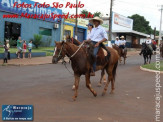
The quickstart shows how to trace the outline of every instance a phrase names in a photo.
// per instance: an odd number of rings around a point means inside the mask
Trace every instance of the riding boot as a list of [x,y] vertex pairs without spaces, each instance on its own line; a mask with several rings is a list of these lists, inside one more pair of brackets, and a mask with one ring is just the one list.
[[101,42],[100,46],[107,51],[107,61],[109,59],[111,54],[107,47],[102,43]]

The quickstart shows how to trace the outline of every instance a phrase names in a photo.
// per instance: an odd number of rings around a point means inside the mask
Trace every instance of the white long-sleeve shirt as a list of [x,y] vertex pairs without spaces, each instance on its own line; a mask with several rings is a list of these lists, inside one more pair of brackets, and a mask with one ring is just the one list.
[[118,47],[120,44],[120,40],[115,40],[115,43]]
[[108,40],[108,36],[104,28],[100,25],[97,27],[92,29],[90,36],[89,40],[90,39],[93,41],[98,42],[104,39],[104,38]]

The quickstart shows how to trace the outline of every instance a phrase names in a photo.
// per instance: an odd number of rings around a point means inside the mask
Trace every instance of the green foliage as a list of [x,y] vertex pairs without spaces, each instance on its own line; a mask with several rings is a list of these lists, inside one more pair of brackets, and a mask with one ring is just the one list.
[[94,15],[94,17],[98,16],[96,17],[101,17],[102,16],[101,12],[95,12]]
[[9,43],[11,47],[15,47],[17,44],[17,40],[15,40],[9,39]]
[[141,32],[148,34],[153,34],[153,30],[149,24],[149,20],[148,22],[144,17],[145,16],[141,16],[137,14],[135,14],[131,16],[128,17],[134,20],[133,26],[133,30]]
[[37,49],[40,45],[41,45],[42,41],[41,42],[42,36],[43,35],[35,34],[34,35],[34,39],[32,43],[34,44]]
[[[92,14],[92,13],[87,11],[86,9],[85,9],[81,11],[81,14],[84,14],[86,18],[88,15],[88,13]],[[101,17],[102,16],[101,12],[95,12],[93,13],[94,17],[96,16]]]

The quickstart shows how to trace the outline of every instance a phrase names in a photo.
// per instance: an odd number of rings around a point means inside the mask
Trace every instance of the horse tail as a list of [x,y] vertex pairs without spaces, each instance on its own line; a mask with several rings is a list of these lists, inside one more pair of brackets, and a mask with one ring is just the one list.
[[115,81],[116,74],[116,70],[118,65],[118,60],[115,64],[112,72],[114,81]]

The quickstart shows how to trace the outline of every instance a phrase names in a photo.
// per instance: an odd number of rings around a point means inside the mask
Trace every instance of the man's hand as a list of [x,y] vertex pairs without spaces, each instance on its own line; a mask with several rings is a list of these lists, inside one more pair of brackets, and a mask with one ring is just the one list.
[[95,47],[98,47],[100,43],[98,43],[100,42],[96,43]]
[[84,40],[85,43],[89,42],[91,40]]

